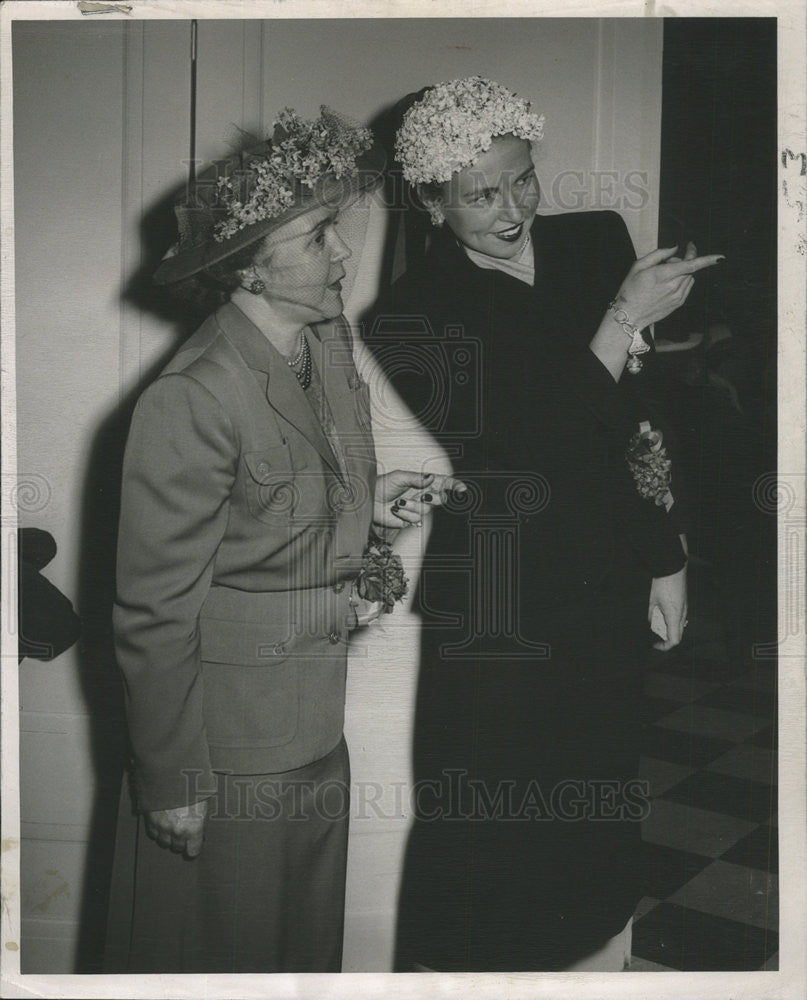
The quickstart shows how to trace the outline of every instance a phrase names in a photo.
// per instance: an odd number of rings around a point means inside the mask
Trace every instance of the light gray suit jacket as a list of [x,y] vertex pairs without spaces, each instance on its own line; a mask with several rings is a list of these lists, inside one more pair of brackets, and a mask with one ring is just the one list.
[[355,371],[349,330],[342,320],[316,327],[310,344],[347,462],[342,471],[314,411],[285,361],[236,305],[228,304],[213,314],[183,346],[137,403],[125,452],[114,623],[118,661],[124,676],[137,801],[141,810],[176,807],[206,796],[213,788],[213,772],[270,773],[302,766],[327,754],[342,738],[350,585],[357,572],[370,527],[375,475],[368,388]]

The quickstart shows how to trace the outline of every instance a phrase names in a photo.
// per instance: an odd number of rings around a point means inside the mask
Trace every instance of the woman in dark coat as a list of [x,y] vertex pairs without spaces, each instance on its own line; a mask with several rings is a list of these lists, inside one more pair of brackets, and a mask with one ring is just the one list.
[[525,103],[494,83],[472,77],[421,91],[397,132],[396,153],[405,176],[437,225],[429,252],[391,287],[368,324],[368,340],[412,411],[445,447],[468,490],[461,500],[467,519],[436,512],[419,587],[423,632],[415,733],[416,818],[409,841],[400,904],[398,967],[463,971],[567,969],[626,929],[640,895],[637,849],[648,799],[637,779],[641,655],[648,645],[648,605],[664,618],[662,649],[676,644],[686,623],[685,553],[666,507],[666,487],[651,498],[640,495],[625,456],[630,438],[646,417],[625,366],[638,370],[646,346],[638,331],[680,306],[692,287],[692,273],[718,259],[661,249],[636,262],[622,218],[611,211],[536,218],[539,193],[530,151],[544,124]]

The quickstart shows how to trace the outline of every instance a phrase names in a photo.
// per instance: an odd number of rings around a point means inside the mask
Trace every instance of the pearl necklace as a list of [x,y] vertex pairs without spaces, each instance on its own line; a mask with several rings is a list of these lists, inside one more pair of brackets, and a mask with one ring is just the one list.
[[286,362],[289,367],[293,370],[296,377],[301,386],[304,390],[308,388],[311,382],[312,372],[312,362],[310,348],[305,333],[303,333],[301,346],[297,356],[293,359]]

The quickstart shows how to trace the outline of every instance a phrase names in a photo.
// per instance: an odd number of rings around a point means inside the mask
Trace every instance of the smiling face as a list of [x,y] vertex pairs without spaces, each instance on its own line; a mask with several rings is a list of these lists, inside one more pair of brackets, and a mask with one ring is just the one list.
[[473,165],[454,173],[450,180],[441,185],[439,196],[432,198],[421,191],[422,201],[440,208],[450,229],[465,246],[493,257],[515,258],[523,248],[540,200],[540,192],[528,141],[509,134],[494,138],[489,150],[481,155]]
[[341,282],[345,275],[344,262],[352,253],[337,232],[337,211],[332,208],[321,206],[280,227],[266,237],[252,267],[244,275],[247,282],[256,275],[265,285],[263,296],[286,319],[302,326],[335,318],[341,314],[343,307]]

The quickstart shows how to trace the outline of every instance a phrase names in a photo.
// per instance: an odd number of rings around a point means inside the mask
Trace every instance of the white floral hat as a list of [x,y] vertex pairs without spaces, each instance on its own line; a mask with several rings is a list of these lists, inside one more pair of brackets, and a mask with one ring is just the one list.
[[543,136],[544,116],[538,116],[530,111],[530,104],[496,82],[476,76],[441,83],[431,88],[405,114],[395,140],[395,155],[402,168],[404,178],[412,185],[419,183],[441,183],[449,180],[453,173],[473,164],[479,156],[490,148],[493,138],[510,133],[520,138],[538,142]]
[[307,122],[290,109],[283,110],[274,124],[272,138],[229,159],[217,160],[175,208],[180,241],[165,256],[154,276],[156,284],[168,284],[185,279],[218,262],[297,217],[323,204],[339,208],[347,206],[362,192],[381,180],[385,159],[370,130],[354,125],[323,105],[319,118]]

